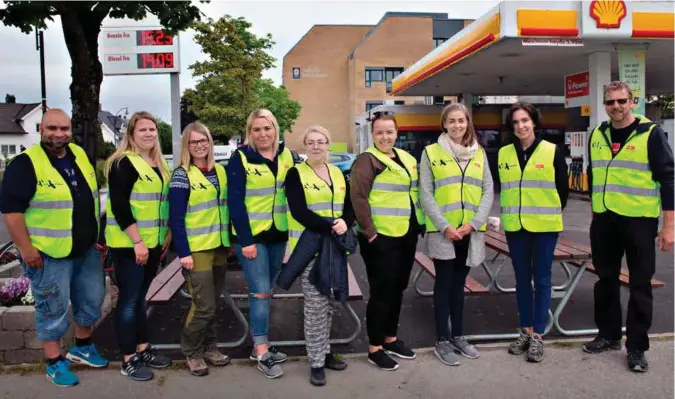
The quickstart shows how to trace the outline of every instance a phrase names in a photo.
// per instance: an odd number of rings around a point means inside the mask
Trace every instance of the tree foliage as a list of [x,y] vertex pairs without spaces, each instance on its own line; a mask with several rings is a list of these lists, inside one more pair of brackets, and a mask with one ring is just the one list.
[[248,115],[257,105],[255,83],[261,77],[264,70],[273,67],[275,59],[266,52],[274,45],[270,33],[260,38],[249,31],[251,24],[244,19],[226,15],[218,20],[209,20],[193,24],[196,31],[195,41],[201,46],[202,52],[208,56],[208,60],[194,63],[189,67],[196,78],[200,79],[195,89],[184,93],[185,100],[191,104],[189,108],[203,122],[208,126],[213,135],[223,141],[235,135],[242,135]]
[[16,103],[16,99],[15,95],[7,93],[5,97],[5,103]]
[[258,102],[258,107],[267,108],[275,115],[279,124],[281,134],[288,131],[292,131],[292,127],[300,112],[301,106],[297,101],[290,99],[287,89],[283,86],[277,87],[271,79],[259,79],[255,85],[256,94]]
[[28,1],[4,1],[4,8],[0,9],[0,21],[6,25],[16,27],[25,33],[30,33],[34,29],[47,29],[46,21],[53,21],[55,16],[60,17],[66,45],[72,62],[71,71],[72,82],[70,88],[72,103],[72,124],[75,141],[84,146],[92,164],[97,153],[97,117],[101,83],[103,78],[102,67],[98,57],[98,40],[103,20],[107,17],[116,19],[127,18],[140,21],[150,15],[157,16],[162,26],[170,33],[176,33],[202,17],[199,9],[189,1],[151,1],[117,2],[82,1],[75,2],[63,1],[46,2]]
[[652,97],[650,102],[658,106],[661,111],[661,115],[662,119],[672,119],[674,114],[674,96],[673,92],[668,94],[665,94]]
[[158,120],[158,133],[162,152],[164,155],[168,154],[172,154],[173,150],[172,145],[172,126],[169,124],[161,120]]

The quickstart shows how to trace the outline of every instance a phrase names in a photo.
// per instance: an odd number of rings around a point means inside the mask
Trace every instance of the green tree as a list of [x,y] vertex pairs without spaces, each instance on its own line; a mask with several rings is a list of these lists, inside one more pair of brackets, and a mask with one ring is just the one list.
[[161,148],[163,155],[172,154],[173,150],[172,145],[172,126],[169,124],[161,120],[158,120],[158,131]]
[[652,96],[649,102],[656,105],[660,107],[662,119],[672,119],[674,114],[674,94],[672,93]]
[[259,107],[266,108],[270,110],[275,116],[279,124],[281,136],[285,132],[292,131],[292,127],[295,121],[298,117],[302,106],[296,101],[291,99],[287,90],[283,85],[278,87],[274,85],[274,82],[270,79],[258,79],[255,84],[255,90]]
[[16,103],[16,99],[15,95],[7,93],[5,99],[5,103]]
[[92,163],[97,153],[97,117],[101,83],[103,78],[102,67],[98,57],[98,40],[103,20],[107,17],[118,19],[129,18],[140,21],[150,14],[157,16],[161,24],[168,32],[173,34],[185,28],[191,23],[201,18],[201,11],[189,1],[151,1],[117,2],[81,1],[76,2],[62,1],[48,2],[26,1],[4,1],[4,8],[0,9],[0,21],[8,26],[13,26],[28,34],[34,29],[47,29],[46,20],[53,21],[53,16],[60,16],[65,41],[71,60],[71,73],[72,81],[70,87],[72,103],[72,126],[75,140],[84,147]]
[[196,31],[195,41],[201,46],[202,52],[209,56],[209,60],[194,63],[189,67],[196,78],[200,79],[194,90],[186,91],[183,96],[190,105],[189,109],[204,123],[208,126],[213,135],[221,141],[226,141],[230,137],[241,134],[244,129],[248,115],[257,105],[255,83],[262,75],[262,71],[274,66],[274,58],[267,53],[274,43],[270,34],[259,37],[249,31],[251,24],[241,17],[237,18],[226,15],[216,21],[210,20],[193,24]]

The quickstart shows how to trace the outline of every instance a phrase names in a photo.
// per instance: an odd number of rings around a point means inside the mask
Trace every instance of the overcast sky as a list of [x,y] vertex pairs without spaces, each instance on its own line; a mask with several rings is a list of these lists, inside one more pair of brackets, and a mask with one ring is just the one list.
[[[273,79],[277,84],[281,84],[282,74],[281,70],[283,57],[314,24],[376,24],[387,11],[427,12],[443,12],[456,19],[476,19],[499,2],[497,1],[428,1],[424,2],[363,0],[357,1],[216,1],[198,5],[207,16],[216,19],[226,14],[243,17],[253,24],[252,31],[259,36],[270,32],[276,43],[270,54],[277,59],[276,68],[265,71],[264,76]],[[18,29],[0,25],[0,102],[4,102],[4,94],[9,93],[14,94],[19,102],[40,102],[40,80],[39,53],[35,48],[35,34],[22,34]],[[101,92],[101,102],[104,109],[113,113],[124,107],[128,107],[130,113],[140,110],[146,110],[170,122],[170,92],[168,75],[141,75],[137,76],[116,76],[104,77]],[[45,33],[45,49],[47,100],[50,107],[62,108],[70,114],[70,59],[64,41],[60,20],[56,17]],[[194,87],[195,81],[187,67],[195,61],[205,59],[198,46],[193,40],[193,33],[189,31],[180,33],[181,71],[181,92],[186,88]],[[141,22],[106,19],[103,26],[153,25],[159,23],[153,17]]]

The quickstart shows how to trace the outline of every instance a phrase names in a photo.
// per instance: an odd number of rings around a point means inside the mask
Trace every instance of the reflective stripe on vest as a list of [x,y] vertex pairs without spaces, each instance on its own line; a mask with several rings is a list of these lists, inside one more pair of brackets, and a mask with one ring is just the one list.
[[524,229],[531,232],[558,232],[563,230],[563,220],[560,200],[555,183],[555,177],[554,160],[556,148],[555,144],[541,140],[522,171],[520,166],[515,147],[511,144],[500,149],[498,157],[498,166],[501,185],[500,203],[501,207],[501,220],[504,230],[508,232]]
[[190,186],[189,198],[185,220],[185,224],[189,247],[191,252],[204,251],[230,245],[229,234],[229,216],[227,204],[227,177],[223,166],[216,164],[215,168],[219,186],[218,190],[204,175],[198,167],[191,165],[187,173]]
[[[140,176],[133,185],[129,201],[132,213],[136,222],[141,237],[147,248],[153,248],[163,244],[168,230],[168,197],[169,179],[162,179],[141,156],[133,152],[128,152],[124,153]],[[107,246],[114,248],[133,248],[133,242],[129,237],[119,226],[113,212],[109,195],[107,200],[106,213],[106,229],[105,234]],[[169,171],[167,162],[162,159],[165,168]]]
[[[324,217],[340,218],[342,215],[346,193],[346,184],[343,173],[336,167],[332,165],[328,165],[328,169],[333,186],[332,188],[322,179],[318,176],[312,168],[304,162],[295,166],[298,171],[303,188],[305,198],[308,208],[318,215]],[[289,232],[289,240],[290,252],[292,253],[302,233],[306,229],[303,225],[294,219],[290,212],[287,212]]]
[[371,216],[377,232],[384,235],[394,237],[402,237],[409,229],[409,220],[411,215],[410,200],[414,205],[417,222],[422,225],[425,223],[424,217],[419,200],[419,194],[417,160],[405,151],[398,149],[393,149],[406,168],[402,167],[388,156],[374,147],[370,147],[366,151],[374,156],[387,167],[376,176],[368,198],[370,207]]
[[[445,218],[448,223],[456,228],[472,221],[478,209],[482,195],[482,181],[484,170],[484,157],[482,148],[479,146],[473,158],[468,162],[463,172],[454,157],[447,153],[438,143],[426,146],[425,150],[430,163],[434,181],[434,198]],[[432,232],[439,231],[430,218],[426,218],[426,232]],[[479,231],[485,231],[486,225],[479,226]]]
[[[246,191],[245,202],[251,230],[254,236],[270,229],[273,223],[277,230],[284,232],[288,230],[286,197],[284,190],[284,183],[287,172],[294,164],[293,158],[289,149],[285,148],[277,157],[277,172],[276,179],[270,168],[265,164],[257,164],[249,163],[243,151],[239,150],[240,158],[246,174]],[[232,233],[236,236],[236,231],[233,226]]]
[[[631,133],[618,153],[614,157],[611,148],[612,143],[609,123],[604,123],[596,127],[591,134],[590,145],[592,176],[592,208],[594,213],[604,213],[608,209],[618,214],[629,217],[645,217],[658,218],[660,214],[661,199],[660,194],[660,184],[654,180],[649,164],[648,151],[648,138],[656,125],[648,119],[639,115],[635,115],[640,121],[636,130]],[[601,130],[604,125],[605,131]]]
[[[41,252],[53,258],[64,258],[70,255],[72,248],[73,202],[70,187],[58,171],[52,164],[44,150],[39,143],[34,145],[25,151],[33,165],[37,181],[36,190],[24,215],[26,225],[30,238],[31,244]],[[94,204],[94,217],[98,227],[99,219],[99,195],[95,172],[86,154],[82,148],[72,143],[68,145],[75,158],[75,166],[79,169],[89,186]]]

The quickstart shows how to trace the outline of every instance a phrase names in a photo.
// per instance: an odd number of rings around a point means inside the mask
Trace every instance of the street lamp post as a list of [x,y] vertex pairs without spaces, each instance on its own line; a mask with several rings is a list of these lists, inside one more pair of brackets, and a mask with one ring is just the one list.
[[45,69],[44,46],[44,37],[43,39],[44,32],[36,28],[35,32],[36,34],[36,50],[39,50],[40,58],[41,80],[41,96],[42,110],[43,114],[47,112],[46,93],[46,86]]

